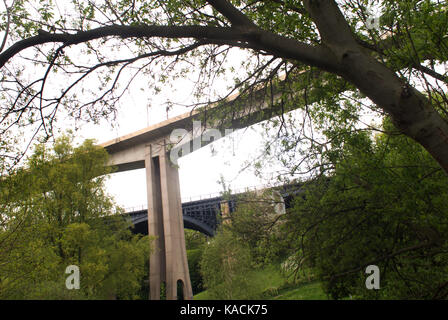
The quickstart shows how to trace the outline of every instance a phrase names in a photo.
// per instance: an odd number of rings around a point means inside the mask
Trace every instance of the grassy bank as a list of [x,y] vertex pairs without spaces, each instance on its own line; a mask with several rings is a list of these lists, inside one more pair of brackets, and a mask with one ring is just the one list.
[[[276,266],[269,266],[269,267],[251,272],[247,276],[250,281],[252,294],[252,296],[247,299],[262,299],[285,300],[325,300],[328,298],[323,291],[319,282],[313,282],[297,284],[292,284],[288,283],[286,278],[284,277]],[[194,295],[194,300],[213,300],[207,290]]]

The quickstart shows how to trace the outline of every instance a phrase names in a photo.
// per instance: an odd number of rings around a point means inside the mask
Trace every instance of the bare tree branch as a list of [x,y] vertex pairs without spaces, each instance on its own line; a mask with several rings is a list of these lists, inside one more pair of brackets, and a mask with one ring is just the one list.
[[206,39],[211,42],[216,41],[234,46],[241,46],[245,48],[253,48],[257,50],[261,47],[272,54],[276,55],[280,55],[286,58],[297,59],[310,64],[335,71],[334,59],[330,53],[322,47],[316,47],[264,31],[260,29],[252,30],[218,27],[194,26],[167,26],[145,25],[131,26],[114,25],[110,26],[102,27],[86,31],[81,31],[75,34],[61,33],[51,33],[40,30],[38,35],[17,42],[5,51],[0,54],[0,68],[4,66],[6,62],[18,53],[28,48],[47,43],[53,43],[62,42],[64,47],[82,43],[97,39],[113,36],[117,36],[123,38],[148,38],[152,37],[171,38],[185,38]]

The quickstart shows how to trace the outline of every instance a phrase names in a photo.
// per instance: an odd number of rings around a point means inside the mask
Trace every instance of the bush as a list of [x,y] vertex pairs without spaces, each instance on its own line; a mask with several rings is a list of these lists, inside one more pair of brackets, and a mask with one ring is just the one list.
[[215,299],[251,299],[254,295],[254,291],[246,275],[251,270],[253,265],[249,247],[238,239],[227,229],[221,229],[205,248],[201,261],[201,273],[203,277],[204,285],[208,290],[210,298]]
[[193,294],[196,294],[204,290],[202,276],[200,270],[200,264],[202,256],[203,250],[201,249],[193,249],[191,250],[187,250],[188,266],[189,267],[190,279],[192,287]]

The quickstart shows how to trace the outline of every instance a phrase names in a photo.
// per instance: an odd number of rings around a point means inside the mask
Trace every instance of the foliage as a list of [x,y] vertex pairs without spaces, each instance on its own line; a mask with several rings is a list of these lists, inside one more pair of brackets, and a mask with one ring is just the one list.
[[[281,273],[277,265],[267,265],[263,267],[251,270],[246,273],[246,277],[249,284],[248,288],[250,291],[250,295],[242,296],[241,299],[275,299],[288,294],[289,291],[301,288],[296,285],[288,283]],[[212,295],[212,290],[209,289],[195,295],[194,300],[205,300],[216,299],[216,297]],[[314,285],[316,290],[309,290],[314,291],[309,293],[323,295],[322,289],[318,288],[318,285]],[[300,290],[302,294],[307,294],[307,293]]]
[[200,232],[194,230],[188,229],[184,229],[185,239],[186,246],[187,250],[201,249],[201,247],[205,245],[207,241],[207,236]]
[[240,196],[237,200],[237,206],[235,211],[231,213],[230,219],[222,226],[234,235],[234,237],[247,244],[250,250],[255,263],[262,265],[278,262],[284,252],[279,244],[283,236],[279,231],[279,226],[283,221],[283,198],[273,190],[269,189],[257,192],[248,192]]
[[188,266],[189,270],[190,278],[193,294],[196,294],[202,291],[203,291],[203,283],[202,276],[200,270],[200,264],[203,252],[203,250],[199,249],[189,249],[191,250],[187,250]]
[[207,236],[197,231],[188,229],[184,229],[188,263],[190,278],[193,294],[196,294],[204,290],[202,276],[200,270],[200,262],[203,254],[204,248],[207,243]]
[[[445,68],[448,55],[447,6],[445,1],[417,0],[344,0],[266,1],[230,0],[184,1],[133,0],[99,1],[16,0],[6,4],[0,16],[0,30],[4,32],[0,53],[1,79],[0,140],[25,138],[26,142],[40,133],[46,138],[51,137],[61,111],[76,119],[96,122],[115,116],[122,99],[134,93],[133,88],[151,91],[148,96],[176,88],[178,79],[192,80],[190,106],[201,107],[219,101],[214,111],[208,110],[207,119],[214,124],[219,123],[229,127],[240,109],[255,101],[251,106],[271,106],[272,110],[256,110],[257,121],[280,115],[273,125],[279,129],[279,142],[286,150],[294,148],[284,131],[286,111],[300,109],[304,126],[292,127],[296,140],[310,150],[300,155],[310,158],[310,170],[320,163],[319,151],[330,141],[316,143],[316,137],[304,129],[315,123],[337,120],[341,116],[358,129],[363,122],[360,116],[366,112],[390,115],[400,131],[420,143],[442,166],[448,155],[433,146],[444,141],[433,128],[448,136],[448,126],[441,118],[448,114],[446,93],[447,77]],[[20,161],[20,153],[29,146],[27,142],[17,150],[0,147],[0,152],[11,157],[11,164]],[[378,28],[369,28],[370,14],[375,12],[379,20]],[[166,111],[177,105],[169,96],[166,100]],[[220,103],[236,92],[240,96],[230,103]],[[414,128],[425,126],[424,135]]]
[[246,299],[250,298],[254,291],[246,276],[247,272],[251,270],[252,260],[249,247],[238,239],[236,239],[232,233],[224,229],[215,236],[205,248],[201,262],[201,271],[204,285],[207,289],[211,299]]
[[[336,299],[351,295],[363,298],[390,299],[431,299],[446,298],[448,294],[447,287],[446,241],[448,234],[445,221],[448,208],[446,176],[423,148],[402,135],[377,134],[373,140],[363,131],[350,136],[343,144],[343,152],[334,164],[335,168],[331,175],[314,180],[304,186],[304,194],[297,197],[293,211],[288,216],[288,222],[283,225],[290,241],[295,243],[297,264],[299,268],[313,267],[324,282],[326,292]],[[365,284],[365,267],[371,264],[378,265],[381,272],[381,290],[367,290]],[[393,132],[393,127],[388,119],[384,124],[384,131]]]
[[[68,176],[55,183],[60,173],[43,165],[36,173],[17,172],[17,179],[6,179],[3,175],[20,162],[32,139],[41,133],[45,140],[52,136],[60,110],[76,119],[96,122],[115,115],[121,101],[139,81],[154,94],[182,79],[193,79],[190,107],[215,106],[214,110],[207,109],[207,119],[214,126],[226,127],[243,126],[279,115],[270,122],[276,134],[266,145],[264,157],[279,160],[287,169],[288,176],[279,173],[276,178],[285,179],[297,175],[315,180],[306,187],[306,197],[299,200],[284,229],[289,241],[270,252],[272,239],[248,229],[248,222],[263,228],[265,217],[258,211],[235,218],[234,232],[251,243],[228,242],[243,252],[248,252],[258,265],[294,245],[298,264],[317,269],[333,296],[341,297],[350,293],[366,296],[373,293],[361,291],[362,264],[377,260],[388,276],[383,280],[385,289],[376,293],[377,297],[445,297],[443,243],[445,206],[446,178],[438,168],[448,172],[448,100],[447,95],[448,19],[446,2],[426,0],[306,0],[302,1],[282,0],[250,1],[246,0],[169,0],[102,0],[96,1],[16,0],[5,4],[0,23],[3,39],[0,49],[1,85],[0,129],[1,209],[1,257],[8,257],[20,242],[13,230],[30,226],[49,235],[43,239],[36,238],[32,247],[47,261],[55,254],[47,243],[52,243],[63,258],[62,228],[74,224],[70,232],[89,235],[95,220],[85,220],[90,209],[100,215],[108,213],[112,204],[94,200],[80,201],[88,189],[67,183],[73,178],[97,176],[95,172],[67,171]],[[364,117],[389,116],[395,127],[367,123]],[[371,6],[379,11],[379,28],[369,28]],[[214,283],[212,262],[204,264],[209,283]],[[223,242],[222,249],[205,249],[220,262],[220,251],[226,248]],[[369,134],[383,130],[388,133],[371,142]],[[60,213],[72,205],[77,219]],[[45,208],[46,215],[28,215],[39,206]],[[248,112],[247,105],[253,113],[246,122],[237,117]],[[290,118],[290,110],[298,110],[299,124]],[[45,156],[44,150],[36,149],[35,162]],[[41,216],[48,222],[42,226],[34,221]],[[177,103],[167,99],[166,112]],[[235,93],[240,95],[230,102],[226,99]],[[237,259],[231,261],[239,271],[240,263]],[[264,168],[263,163],[256,161],[255,168]],[[404,134],[416,143],[395,134]],[[221,237],[230,237],[227,229]]]
[[[271,264],[279,261],[282,251],[276,244],[282,237],[278,231],[278,227],[282,212],[277,212],[281,198],[271,190],[266,190],[262,192],[249,192],[237,198],[237,208],[228,218],[224,219],[215,237],[211,239],[205,247],[201,262],[201,269],[204,285],[207,289],[207,295],[214,299],[250,299],[259,298],[264,295],[264,290],[269,290],[266,286],[271,276],[279,273],[278,268],[270,268]],[[259,273],[264,267],[266,272]]]
[[274,300],[327,300],[328,298],[323,291],[321,287],[321,283],[317,282],[310,282],[312,283],[303,284],[299,286],[290,287],[280,290],[279,294],[272,298]]
[[[147,237],[132,236],[129,230],[129,222],[119,215],[122,211],[114,205],[112,200],[104,191],[105,175],[111,171],[106,165],[107,153],[89,141],[76,148],[72,147],[70,136],[64,136],[57,140],[51,150],[44,145],[37,146],[33,155],[29,158],[27,167],[16,172],[16,174],[2,180],[2,205],[0,215],[6,223],[0,232],[0,297],[4,299],[107,299],[111,298],[130,299],[137,298],[137,293],[146,272],[144,265],[149,255],[149,241]],[[65,286],[65,268],[70,265],[78,265],[81,274],[79,290],[68,290]]]

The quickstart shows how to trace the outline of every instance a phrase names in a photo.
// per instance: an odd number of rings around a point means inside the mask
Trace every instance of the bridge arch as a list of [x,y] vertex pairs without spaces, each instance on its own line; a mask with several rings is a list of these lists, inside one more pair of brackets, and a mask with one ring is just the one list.
[[[147,235],[148,233],[148,217],[147,210],[141,210],[141,211],[130,213],[132,222],[134,226],[132,230],[135,233],[139,233]],[[215,233],[214,229],[203,222],[199,220],[189,216],[183,215],[184,228],[195,230],[200,232],[208,236],[212,237]]]

